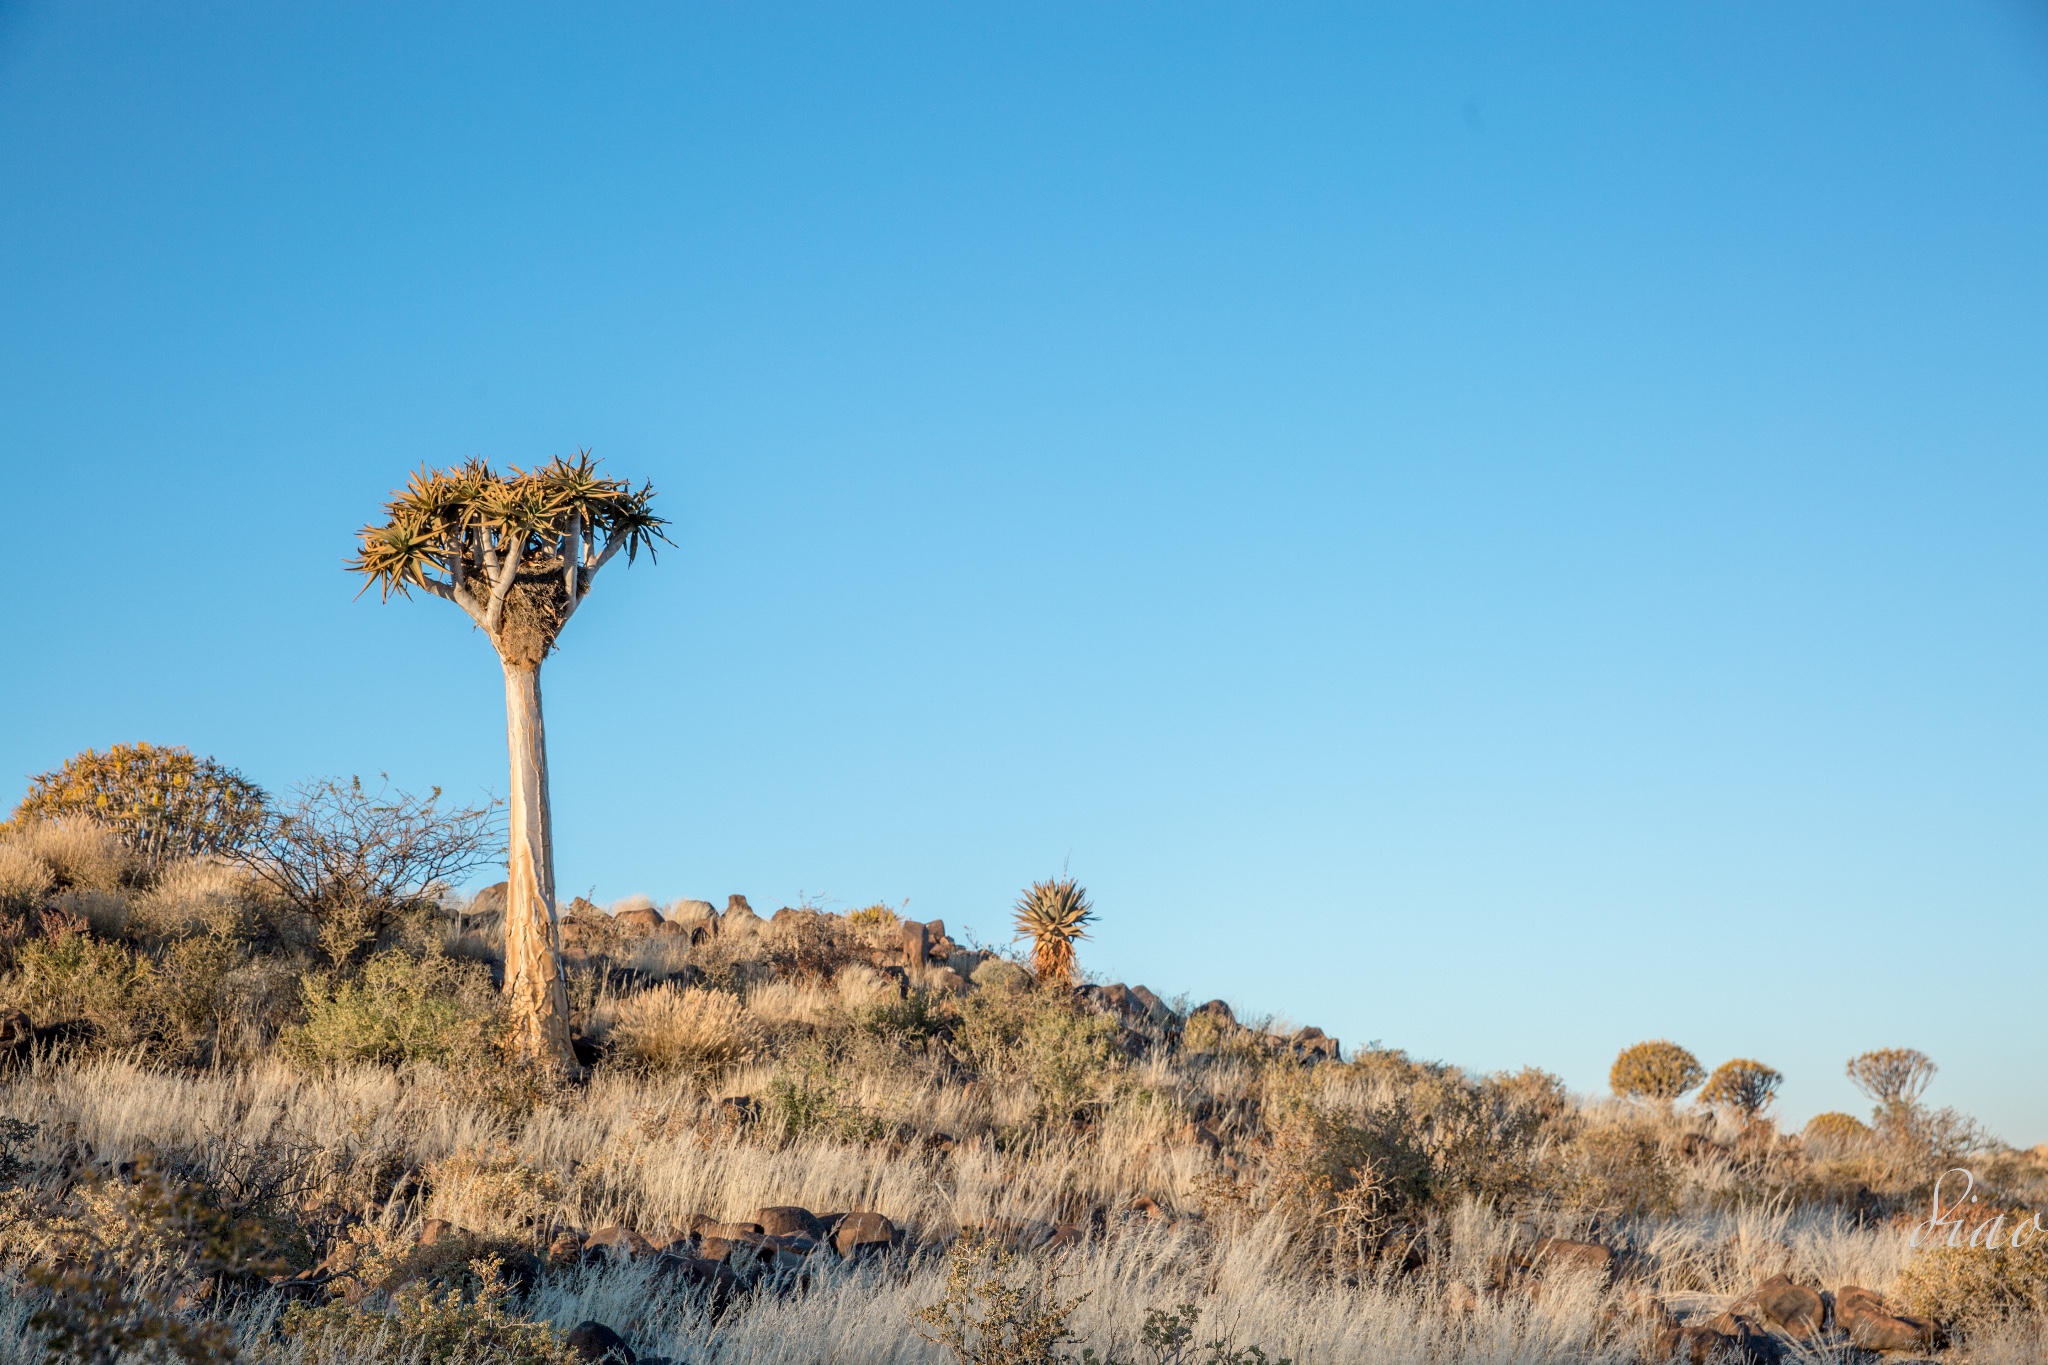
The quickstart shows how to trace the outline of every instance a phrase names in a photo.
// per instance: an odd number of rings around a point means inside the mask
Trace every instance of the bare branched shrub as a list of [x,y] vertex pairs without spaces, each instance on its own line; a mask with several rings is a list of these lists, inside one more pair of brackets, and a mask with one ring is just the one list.
[[179,1292],[204,1285],[215,1292],[229,1279],[260,1283],[261,1275],[283,1268],[260,1222],[224,1211],[195,1187],[173,1178],[147,1156],[137,1161],[128,1181],[102,1176],[83,1191],[82,1203],[91,1216],[56,1218],[44,1259],[28,1269],[28,1282],[45,1297],[32,1325],[48,1334],[51,1356],[88,1365],[114,1365],[118,1361],[183,1361],[195,1365],[226,1365],[239,1357],[227,1325],[217,1320],[192,1320],[172,1306]]
[[958,1365],[1060,1365],[1067,1358],[1060,1348],[1077,1340],[1068,1324],[1083,1299],[1062,1297],[1057,1266],[1047,1259],[1027,1264],[989,1237],[971,1232],[956,1239],[948,1250],[943,1291],[939,1299],[912,1315],[920,1335],[946,1349]]
[[439,787],[426,796],[366,789],[359,778],[319,780],[297,788],[291,800],[269,811],[236,853],[236,860],[278,898],[317,924],[318,942],[331,964],[350,970],[408,913],[432,911],[439,890],[502,855],[503,845],[493,806],[442,808]]

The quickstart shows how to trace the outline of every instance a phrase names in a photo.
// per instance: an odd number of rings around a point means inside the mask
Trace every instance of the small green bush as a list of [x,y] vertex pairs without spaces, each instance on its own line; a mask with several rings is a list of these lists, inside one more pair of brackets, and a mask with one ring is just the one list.
[[417,958],[395,949],[371,956],[356,980],[309,975],[301,985],[306,1022],[285,1031],[281,1041],[286,1053],[304,1064],[323,1067],[362,1062],[396,1065],[412,1062],[468,1062],[494,1039],[499,1026],[498,1003],[487,968],[477,963],[438,954]]
[[285,1314],[279,1326],[283,1336],[315,1346],[323,1358],[392,1358],[432,1365],[488,1360],[498,1365],[573,1365],[581,1359],[550,1324],[521,1319],[510,1310],[511,1291],[496,1260],[480,1260],[474,1264],[476,1286],[451,1285],[438,1294],[429,1283],[419,1282],[355,1303],[338,1300],[317,1308],[294,1303]]
[[1610,1072],[1610,1087],[1617,1096],[1671,1102],[1698,1086],[1706,1077],[1706,1071],[1689,1051],[1666,1039],[1637,1043],[1619,1054]]
[[1117,1021],[1105,1014],[1077,1007],[1064,990],[1039,989],[1023,992],[980,991],[963,1001],[961,1022],[952,1035],[955,1050],[979,1071],[995,1079],[1028,1082],[1036,1093],[1041,1115],[1064,1118],[1086,1101],[1097,1098],[1111,1074],[1123,1064]]

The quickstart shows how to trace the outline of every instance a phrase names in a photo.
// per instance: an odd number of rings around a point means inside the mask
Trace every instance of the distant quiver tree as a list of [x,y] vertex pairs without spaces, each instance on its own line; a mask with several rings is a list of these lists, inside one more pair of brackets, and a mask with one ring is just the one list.
[[262,823],[265,807],[265,792],[238,772],[209,757],[194,756],[186,747],[115,743],[104,753],[90,749],[69,759],[58,769],[37,775],[13,816],[17,825],[43,819],[85,818],[115,829],[152,868],[174,858],[233,852]]
[[556,458],[534,469],[501,474],[479,459],[449,470],[422,469],[386,504],[387,521],[360,530],[361,549],[347,565],[388,596],[417,588],[457,604],[486,633],[499,655],[505,679],[510,773],[504,989],[516,1043],[526,1054],[575,1071],[555,900],[547,768],[539,674],[541,665],[605,564],[623,550],[630,564],[643,547],[652,555],[666,521],[649,510],[655,491],[603,476],[584,451],[573,460]]

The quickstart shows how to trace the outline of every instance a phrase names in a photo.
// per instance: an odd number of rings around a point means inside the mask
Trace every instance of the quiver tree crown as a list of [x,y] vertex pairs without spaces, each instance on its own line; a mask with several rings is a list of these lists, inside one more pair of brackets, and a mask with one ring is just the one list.
[[536,668],[587,595],[600,569],[623,549],[630,563],[644,547],[652,557],[666,520],[650,512],[654,489],[602,476],[586,450],[570,461],[557,457],[537,468],[500,474],[479,458],[447,471],[421,469],[386,506],[387,522],[360,530],[361,550],[348,565],[389,594],[409,595],[414,586],[455,603],[488,633],[506,665]]

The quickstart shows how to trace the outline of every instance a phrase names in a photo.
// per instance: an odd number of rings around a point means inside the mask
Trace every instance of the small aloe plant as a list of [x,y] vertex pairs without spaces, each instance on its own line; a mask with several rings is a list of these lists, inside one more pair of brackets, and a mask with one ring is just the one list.
[[1096,918],[1084,889],[1070,876],[1033,883],[1016,904],[1016,939],[1032,941],[1032,969],[1042,984],[1071,986],[1075,973],[1074,941],[1087,937],[1084,927]]

